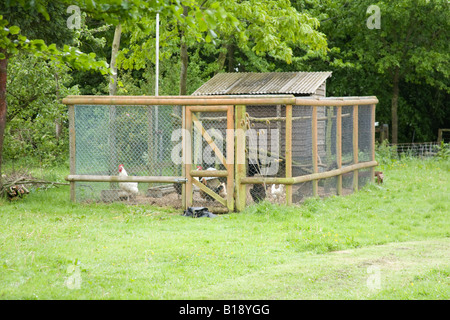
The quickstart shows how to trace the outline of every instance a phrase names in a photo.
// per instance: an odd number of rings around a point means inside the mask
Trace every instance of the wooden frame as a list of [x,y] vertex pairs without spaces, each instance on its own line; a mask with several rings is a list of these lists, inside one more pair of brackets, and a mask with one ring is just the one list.
[[[358,157],[358,111],[359,105],[369,106],[371,110],[371,122],[374,126],[377,97],[315,98],[297,98],[291,95],[281,95],[259,96],[250,95],[248,96],[162,96],[157,97],[117,96],[67,96],[62,102],[68,104],[70,164],[70,174],[65,179],[70,182],[70,197],[73,202],[76,198],[75,181],[98,182],[141,182],[182,183],[182,201],[184,210],[193,204],[193,185],[197,186],[215,199],[225,207],[223,211],[245,210],[247,184],[284,184],[286,188],[286,205],[292,205],[292,185],[312,181],[313,189],[313,196],[318,196],[318,180],[337,176],[337,193],[342,196],[342,175],[353,171],[353,189],[358,191],[358,170],[370,168],[373,180],[374,167],[378,165],[375,159],[375,126],[370,130],[372,145],[370,161],[360,163]],[[126,177],[94,175],[76,175],[76,162],[75,105],[107,105],[117,107],[131,105],[156,105],[160,106],[179,105],[183,106],[181,119],[182,137],[182,176],[130,176]],[[248,105],[285,106],[286,113],[284,117],[279,113],[272,121],[286,121],[284,161],[286,166],[285,177],[276,178],[258,177],[246,177],[246,170],[246,109]],[[318,121],[326,119],[318,116],[318,107],[331,106],[336,107],[336,114],[332,116],[336,121],[336,163],[337,169],[319,173],[318,134]],[[292,177],[293,119],[311,119],[312,129],[311,133],[313,170],[311,174]],[[199,130],[227,170],[203,171],[192,170],[192,139],[194,127]],[[198,121],[197,112],[226,112],[226,117],[221,117],[221,121],[226,121],[227,134],[226,139],[226,158]],[[342,114],[342,106],[353,106],[353,164],[342,168],[342,119],[351,114]],[[196,177],[227,177],[227,198],[223,199],[194,178]],[[293,105],[298,106],[311,106],[312,113],[310,117],[293,117]]]
[[[186,106],[186,120],[185,125],[188,133],[192,134],[194,126],[197,129],[216,155],[219,160],[226,168],[226,170],[202,171],[192,170],[192,145],[186,143],[184,146],[187,155],[185,165],[185,173],[187,178],[186,187],[186,197],[185,199],[186,207],[192,206],[193,200],[193,185],[197,186],[202,191],[203,191],[223,205],[231,212],[234,211],[234,116],[233,105],[223,105],[219,106]],[[227,157],[225,158],[221,151],[217,146],[211,137],[204,128],[194,112],[227,112],[227,130],[226,137]],[[192,177],[227,177],[227,197],[224,199],[202,183]]]

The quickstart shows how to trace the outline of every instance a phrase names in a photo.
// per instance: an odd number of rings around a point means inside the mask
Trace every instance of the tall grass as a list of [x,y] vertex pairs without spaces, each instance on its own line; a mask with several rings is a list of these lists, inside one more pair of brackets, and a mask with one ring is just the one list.
[[[448,284],[449,265],[444,253],[450,236],[449,201],[450,162],[444,160],[392,159],[379,166],[385,177],[383,185],[370,185],[350,196],[308,200],[300,206],[280,206],[265,202],[249,207],[243,212],[198,219],[183,217],[180,211],[149,206],[130,206],[123,204],[82,204],[69,202],[69,188],[65,186],[32,192],[26,199],[11,203],[0,199],[0,297],[4,299],[173,299],[206,298],[271,299],[324,297],[409,299],[416,298],[449,299],[450,295],[445,288]],[[337,260],[335,253],[347,250],[368,254],[373,246],[394,245],[398,243],[425,243],[420,247],[424,256],[433,257],[439,252],[443,257],[421,261],[421,266],[411,264],[402,271],[394,272],[390,284],[385,284],[383,290],[374,292],[358,281],[367,277],[366,269],[357,264],[350,268],[345,260]],[[79,288],[70,287],[70,281],[76,275],[81,281]],[[346,281],[333,288],[322,285],[336,281],[335,277]],[[374,256],[364,261],[377,261],[381,256]],[[427,245],[433,245],[434,252],[426,251]]]

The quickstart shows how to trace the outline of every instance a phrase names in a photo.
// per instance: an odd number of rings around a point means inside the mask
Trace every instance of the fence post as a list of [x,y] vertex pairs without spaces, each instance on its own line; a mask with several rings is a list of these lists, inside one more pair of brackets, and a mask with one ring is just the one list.
[[[358,133],[358,105],[354,105],[353,108],[353,163],[356,164],[358,163]],[[354,170],[353,173],[353,187],[354,191],[358,191],[358,170]]]
[[[75,105],[68,105],[68,109],[69,131],[69,144],[70,160],[69,158],[70,164],[70,174],[75,176],[76,172],[76,160],[75,156],[76,152],[75,119]],[[72,202],[75,202],[76,200],[75,181],[70,181],[70,197]]]
[[[341,170],[342,164],[342,108],[341,106],[337,106],[336,123],[336,160],[337,168]],[[342,195],[342,175],[338,175],[337,178],[337,193],[338,195]]]
[[234,106],[230,105],[227,111],[227,119],[226,142],[226,166],[228,174],[227,177],[227,186],[226,184],[227,192],[227,207],[230,213],[234,211],[234,169],[233,171],[234,165],[234,148],[235,150],[234,141]]
[[[285,162],[286,178],[292,178],[292,105],[286,105],[286,112],[285,135]],[[286,205],[292,205],[292,185],[285,185],[286,199]]]
[[193,202],[193,179],[190,173],[192,165],[192,135],[193,131],[192,120],[192,113],[189,106],[185,106],[185,143],[184,147],[185,151],[185,173],[187,179],[185,189],[185,198],[186,208],[192,206]]
[[[187,145],[186,138],[186,106],[182,106],[182,116],[181,125],[182,129],[181,133],[182,137],[182,176],[186,178],[186,162],[187,164],[186,156],[187,152],[186,151]],[[186,190],[187,180],[186,182],[182,184],[182,196],[181,194],[182,202],[182,206],[183,210],[187,210],[186,201]]]
[[246,146],[245,139],[245,119],[246,105],[235,105],[235,128],[236,132],[235,141],[235,181],[236,187],[235,191],[236,197],[236,211],[242,211],[245,209],[246,201],[246,185],[241,183],[241,179],[246,177],[246,163],[245,150]]
[[[375,111],[376,105],[374,104],[372,105],[371,106],[371,127],[372,125],[371,132],[371,161],[375,161]],[[375,167],[372,167],[370,171],[371,172],[371,176],[370,181],[373,183],[375,179]]]

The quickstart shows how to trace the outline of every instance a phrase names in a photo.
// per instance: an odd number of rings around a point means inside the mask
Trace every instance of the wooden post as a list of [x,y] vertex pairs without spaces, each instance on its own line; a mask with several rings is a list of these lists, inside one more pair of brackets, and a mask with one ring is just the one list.
[[[337,168],[341,170],[342,164],[342,108],[341,106],[337,106],[336,127],[336,160]],[[337,176],[337,193],[338,195],[342,195],[342,175],[338,175],[340,176]]]
[[[317,114],[317,106],[312,106],[312,151],[313,171],[314,173],[318,173],[318,138],[317,133],[318,135]],[[318,180],[314,180],[312,183],[313,193],[313,197],[317,197],[318,195]]]
[[[182,129],[181,133],[182,137],[182,176],[186,178],[186,151],[187,145],[186,138],[186,107],[182,105],[182,119],[181,123]],[[186,203],[186,183],[182,184],[182,193],[181,197],[182,201],[182,206],[183,210],[187,210]]]
[[[370,106],[371,110],[371,156],[371,161],[375,161],[375,111],[376,105],[374,104]],[[373,183],[375,179],[375,167],[372,167],[370,171],[371,173],[370,181]]]
[[193,131],[192,120],[192,113],[190,107],[186,107],[185,114],[186,119],[185,122],[185,156],[186,154],[185,161],[185,174],[187,179],[185,189],[186,196],[185,194],[186,200],[185,198],[186,208],[191,207],[193,203],[193,179],[190,173],[192,165],[192,135]]
[[[75,156],[76,152],[76,143],[75,120],[75,105],[68,105],[68,109],[69,131],[69,140],[70,162],[70,174],[75,176],[76,172],[76,160]],[[72,202],[76,201],[75,181],[70,181],[70,197]]]
[[235,139],[235,178],[236,210],[239,211],[244,211],[246,204],[246,185],[241,183],[241,179],[246,178],[246,167],[245,150],[246,146],[245,139],[245,119],[246,105],[235,105],[235,128],[236,132]]
[[[353,163],[356,164],[358,163],[358,154],[359,150],[358,145],[358,105],[354,105],[353,108]],[[353,171],[353,187],[354,191],[358,191],[358,170],[354,170],[356,171]]]
[[227,186],[226,184],[227,192],[227,207],[230,213],[234,211],[234,148],[235,150],[234,143],[234,106],[229,106],[227,113],[227,121],[226,144],[226,166],[228,174],[227,177]]
[[[285,160],[286,178],[292,178],[292,105],[286,105],[286,109],[285,138]],[[292,202],[292,185],[285,185],[286,195],[286,204],[291,206]]]

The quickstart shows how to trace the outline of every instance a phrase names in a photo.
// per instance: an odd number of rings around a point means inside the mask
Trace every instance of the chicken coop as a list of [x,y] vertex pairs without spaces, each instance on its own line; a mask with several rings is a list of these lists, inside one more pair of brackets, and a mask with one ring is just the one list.
[[[148,204],[178,208],[206,207],[213,212],[228,212],[239,211],[256,202],[265,201],[288,204],[299,204],[309,197],[322,197],[348,194],[359,189],[374,179],[375,157],[375,108],[378,101],[375,97],[325,97],[326,80],[332,75],[328,72],[297,72],[293,73],[252,73],[218,74],[189,96],[68,96],[63,101],[69,108],[70,153],[70,175],[66,178],[70,183],[71,200],[81,202],[109,202],[122,201],[134,204]],[[119,174],[119,166],[124,169]]]

